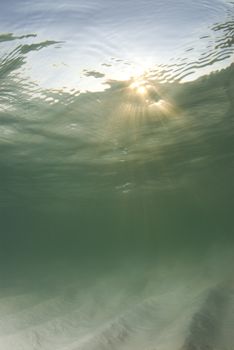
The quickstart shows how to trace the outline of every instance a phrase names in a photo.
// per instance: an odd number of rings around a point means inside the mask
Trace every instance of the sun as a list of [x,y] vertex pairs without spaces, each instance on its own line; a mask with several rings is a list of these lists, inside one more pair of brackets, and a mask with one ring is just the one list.
[[138,94],[145,95],[147,92],[147,90],[145,86],[141,86],[137,88],[136,91]]
[[145,85],[145,81],[143,80],[135,80],[135,81],[131,83],[129,87],[130,87],[130,89],[134,91],[136,93],[140,95],[146,95],[147,93],[147,89]]

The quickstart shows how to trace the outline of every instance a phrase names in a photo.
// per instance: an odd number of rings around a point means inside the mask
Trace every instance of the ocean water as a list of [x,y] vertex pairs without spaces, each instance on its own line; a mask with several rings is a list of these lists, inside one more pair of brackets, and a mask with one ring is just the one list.
[[234,231],[234,18],[234,2],[227,0],[118,0],[61,0],[53,1],[1,0],[0,5],[0,307],[0,350],[234,350],[234,344]]

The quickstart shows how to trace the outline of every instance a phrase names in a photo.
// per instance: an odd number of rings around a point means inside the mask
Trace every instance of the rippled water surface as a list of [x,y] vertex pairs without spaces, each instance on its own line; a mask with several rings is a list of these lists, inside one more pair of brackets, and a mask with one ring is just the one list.
[[0,350],[232,350],[234,346],[233,214],[234,206],[234,124],[234,2],[226,0],[124,0],[88,0],[46,1],[2,0],[0,10],[0,247]]

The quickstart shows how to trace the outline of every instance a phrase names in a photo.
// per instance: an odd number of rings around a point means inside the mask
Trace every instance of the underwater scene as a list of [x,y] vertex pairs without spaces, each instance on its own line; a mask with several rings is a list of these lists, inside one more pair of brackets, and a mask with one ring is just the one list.
[[0,283],[0,350],[234,350],[234,2],[229,0],[85,0],[37,0],[0,0]]

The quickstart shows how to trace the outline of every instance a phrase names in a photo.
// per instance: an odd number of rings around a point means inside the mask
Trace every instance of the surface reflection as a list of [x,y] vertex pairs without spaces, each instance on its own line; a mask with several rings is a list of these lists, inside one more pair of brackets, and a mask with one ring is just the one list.
[[[133,7],[130,1],[117,4],[113,1],[107,2],[88,1],[85,5],[82,0],[74,4],[72,0],[64,4],[60,3],[55,6],[42,1],[36,6],[31,6],[26,1],[20,0],[14,8],[14,0],[9,4],[4,4],[2,11],[2,21],[0,27],[2,33],[15,30],[15,34],[2,34],[0,40],[6,44],[17,40],[25,41],[25,47],[20,43],[22,55],[29,50],[31,54],[25,58],[25,66],[21,73],[21,77],[29,77],[41,87],[51,89],[57,89],[66,88],[66,92],[74,89],[82,91],[104,91],[107,87],[106,82],[110,80],[127,80],[144,75],[161,82],[184,81],[192,80],[217,69],[226,67],[233,61],[233,6],[232,2],[216,0],[211,5],[208,1],[205,6],[202,1],[185,3],[181,1],[176,4],[170,0],[166,2],[147,2],[140,0]],[[52,48],[45,50],[40,50],[40,43],[51,45],[53,40],[59,50]],[[39,50],[39,52],[32,54],[31,50]]]

